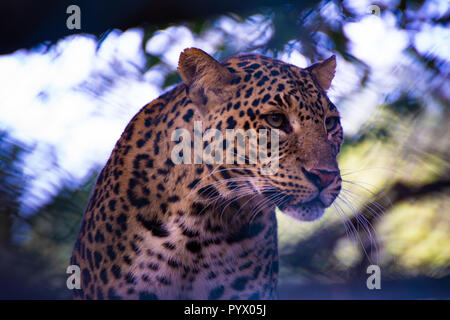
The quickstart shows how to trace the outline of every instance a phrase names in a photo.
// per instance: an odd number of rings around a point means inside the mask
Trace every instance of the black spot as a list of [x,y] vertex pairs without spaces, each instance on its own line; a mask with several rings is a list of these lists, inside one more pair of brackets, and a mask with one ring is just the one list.
[[175,195],[176,196],[172,196],[167,199],[167,200],[169,203],[173,203],[179,201],[179,197]]
[[210,291],[208,296],[208,300],[216,300],[218,299],[223,295],[224,291],[224,286],[222,285],[215,288]]
[[132,123],[126,128],[125,133],[125,140],[128,141],[130,140],[133,134],[135,125],[133,124],[135,123]]
[[90,250],[87,247],[86,251],[86,255],[89,263],[90,268],[93,269],[92,255]]
[[[255,120],[256,117],[253,111],[253,109],[249,108],[247,111],[247,115],[249,116],[251,121]],[[257,100],[259,100],[258,98]]]
[[262,267],[260,266],[256,266],[254,270],[252,278],[253,280],[257,279],[262,269]]
[[237,232],[227,237],[226,241],[230,244],[242,241],[243,240],[252,238],[258,235],[264,228],[264,224],[260,224],[256,223],[249,226],[248,224],[244,226]]
[[247,67],[245,68],[247,69],[257,69],[261,66],[260,65],[255,63],[251,65]]
[[115,253],[113,248],[110,244],[107,248],[107,254],[111,260],[111,261],[115,260],[116,256],[116,253]]
[[134,241],[131,241],[130,244],[131,247],[134,252],[139,255],[141,251],[139,247],[138,247]]
[[248,261],[248,262],[240,266],[239,269],[241,271],[249,268],[253,263],[252,261]]
[[169,250],[174,250],[176,247],[176,245],[171,242],[165,242],[164,241],[163,246]]
[[165,187],[160,183],[157,185],[157,189],[161,191],[165,191]]
[[114,187],[113,192],[117,195],[119,194],[119,190],[120,184],[121,183],[117,182]]
[[154,151],[155,155],[158,155],[159,153],[159,148],[158,144],[160,140],[161,135],[161,131],[159,131],[156,135],[156,137],[154,141]]
[[271,97],[270,94],[266,94],[262,99],[261,103],[262,102],[263,103],[267,102],[270,98]]
[[202,167],[200,167],[196,169],[197,174],[202,174],[204,170],[204,168]]
[[259,86],[265,85],[264,84],[265,82],[269,80],[270,79],[266,76],[262,76],[264,77],[259,81],[258,81],[256,85]]
[[256,106],[254,107],[258,106],[260,99],[255,99],[254,101],[253,99],[252,106]]
[[208,186],[206,186],[199,189],[198,193],[201,197],[209,199],[218,199],[220,196],[220,194],[216,188],[210,185]]
[[260,296],[258,292],[257,292],[253,293],[253,294],[249,296],[248,300],[259,300],[260,298]]
[[98,242],[103,243],[104,243],[105,239],[103,234],[98,230],[97,231],[94,238],[95,242],[100,243]]
[[98,269],[99,267],[99,265],[102,259],[102,255],[99,252],[95,251],[94,254],[95,267]]
[[185,122],[189,122],[192,117],[194,113],[192,109],[189,109],[186,114],[182,117]]
[[238,291],[240,291],[244,290],[247,283],[249,279],[248,277],[244,276],[243,276],[235,279],[231,285],[232,288]]
[[277,94],[274,98],[279,106],[284,106],[284,103],[281,98],[279,94]]
[[125,281],[129,284],[136,284],[136,278],[129,272],[128,272],[125,277]]
[[139,300],[158,300],[158,296],[155,294],[151,292],[145,291],[141,291],[139,294]]
[[208,221],[205,228],[206,230],[212,233],[216,233],[222,231],[222,227],[218,225],[213,225],[208,219]]
[[201,244],[199,242],[195,241],[189,241],[186,245],[186,247],[189,251],[193,253],[197,253],[201,251]]
[[155,271],[159,270],[159,266],[158,264],[150,263],[148,264],[148,268],[154,271]]
[[267,259],[271,254],[272,256],[273,250],[269,248],[268,250],[267,248],[265,255],[264,254],[264,259]]
[[111,271],[115,278],[118,279],[121,277],[121,270],[120,266],[119,266],[115,264],[111,267]]
[[116,205],[116,200],[110,200],[108,204],[109,208],[111,211],[115,211]]
[[124,232],[125,231],[127,230],[127,216],[123,213],[121,213],[117,218],[116,220],[118,224]]
[[187,187],[190,189],[194,188],[198,183],[201,179],[194,179]]
[[170,234],[166,228],[166,226],[160,221],[153,218],[148,220],[144,218],[141,214],[137,214],[137,219],[142,225],[144,227],[148,230],[151,231],[154,236],[159,237],[166,237]]
[[[147,198],[143,197],[137,197],[135,193],[133,192],[132,188],[131,188],[127,190],[127,193],[128,199],[132,205],[138,208],[141,208],[150,204],[150,203]],[[131,185],[131,181],[135,179],[130,179],[130,183]]]
[[189,238],[196,237],[200,236],[198,231],[194,231],[186,228],[184,226],[182,234]]
[[104,300],[104,297],[103,292],[101,287],[97,287],[97,296],[98,300]]
[[195,201],[192,205],[192,209],[191,214],[196,215],[203,215],[205,212],[205,206],[203,204],[196,202]]
[[164,176],[168,174],[169,172],[168,170],[160,169],[158,169],[157,172],[158,174],[163,175],[164,175]]
[[250,89],[247,89],[245,94],[245,98],[249,98],[251,95],[253,91],[253,88],[248,88]]
[[241,62],[237,64],[237,66],[242,67],[247,66],[245,65],[249,64],[249,61],[243,61],[245,62]]
[[228,129],[234,129],[237,123],[231,115],[226,121],[228,125],[227,128]]
[[169,259],[168,262],[167,262],[170,267],[174,268],[178,268],[180,266],[180,262],[174,259]]
[[108,291],[108,298],[111,300],[121,300],[121,298],[117,293],[114,288],[110,288]]
[[171,282],[167,277],[161,276],[157,276],[156,278],[161,284],[166,285],[170,285],[171,283]]
[[174,164],[170,158],[169,158],[165,161],[165,165],[169,167],[174,167],[175,164]]
[[136,144],[137,147],[140,148],[145,144],[146,140],[142,139],[139,139]]
[[219,172],[221,176],[225,179],[230,179],[231,177],[231,176],[228,171],[229,170],[224,169],[220,169]]
[[124,262],[128,264],[129,265],[133,264],[132,263],[132,262],[131,258],[127,255],[126,254],[123,258]]
[[107,273],[106,269],[103,268],[100,273],[100,278],[103,282],[105,284],[109,283],[108,282]]
[[140,162],[143,160],[145,160],[149,158],[150,157],[146,154],[140,154],[136,156],[133,162],[133,168],[135,169],[139,169],[140,167]]
[[91,277],[89,272],[88,269],[83,269],[82,276],[83,283],[85,288],[87,288],[87,287],[91,281]]

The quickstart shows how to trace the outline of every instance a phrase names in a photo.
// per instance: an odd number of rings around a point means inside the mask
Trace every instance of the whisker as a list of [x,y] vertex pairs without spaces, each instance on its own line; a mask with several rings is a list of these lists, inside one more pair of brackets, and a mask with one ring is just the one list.
[[[342,182],[345,183],[347,183],[353,185],[362,189],[366,191],[372,195],[372,196],[376,196],[377,195],[376,192],[373,191],[362,185],[360,185],[364,182],[355,181],[345,180],[343,178]],[[364,183],[374,188],[375,189],[376,187],[367,183]]]
[[[372,245],[375,249],[378,253],[378,249],[376,241],[374,240],[375,238],[376,231],[371,222],[362,214],[356,214],[355,217],[363,226],[363,227],[368,234],[370,241],[371,247]],[[351,203],[349,199],[344,195],[342,195],[348,203],[350,205],[352,204]],[[374,234],[372,235],[371,229],[372,230]],[[372,212],[371,208],[369,210]]]
[[357,233],[355,228],[350,218],[346,215],[344,210],[340,207],[338,203],[335,201],[333,204],[334,206],[337,210],[338,215],[343,218],[343,220],[345,228],[347,228],[348,225],[348,233],[346,229],[346,233],[346,234],[351,236],[349,238],[351,239],[354,245],[356,245],[357,239],[356,240],[357,234]]
[[354,174],[359,173],[364,171],[373,170],[383,170],[390,171],[393,173],[397,174],[401,174],[401,171],[397,169],[384,167],[372,167],[370,168],[364,168],[356,170],[346,172],[345,173],[346,169],[341,169],[341,176],[345,176]]
[[[386,208],[382,205],[380,204],[376,201],[363,196],[356,193],[350,190],[342,189],[341,191],[348,196],[357,201],[378,218],[381,218],[382,214],[386,211]],[[364,199],[364,200],[369,202],[368,204],[358,198],[359,197]],[[373,205],[375,208],[370,207]],[[376,211],[378,210],[379,212]]]
[[[358,226],[362,225],[364,230],[370,235],[369,240],[370,238],[371,245],[372,247],[372,239],[371,234],[364,222],[360,220],[357,216],[358,214],[348,201],[347,201],[339,196],[339,201],[340,199],[343,203],[345,205],[352,211],[354,212]],[[369,261],[371,261],[371,258],[369,254],[366,249],[366,247],[363,242],[356,228],[354,228],[357,233],[359,242],[362,250]],[[377,248],[375,245],[375,249],[377,250]]]

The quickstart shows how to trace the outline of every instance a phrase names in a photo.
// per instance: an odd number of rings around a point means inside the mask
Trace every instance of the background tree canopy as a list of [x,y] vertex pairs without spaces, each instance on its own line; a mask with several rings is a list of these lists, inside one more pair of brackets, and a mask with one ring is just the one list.
[[[238,53],[255,51],[302,67],[336,54],[338,69],[329,96],[341,111],[345,140],[339,160],[344,182],[340,198],[319,221],[308,223],[297,222],[278,212],[280,248],[280,297],[289,299],[310,298],[450,298],[450,117],[449,100],[450,42],[448,1],[274,1],[159,1],[95,2],[85,1],[35,2],[23,0],[3,2],[0,16],[2,37],[0,69],[0,298],[70,298],[70,292],[66,287],[66,270],[81,218],[98,174],[125,125],[140,107],[181,81],[175,69],[179,54],[185,47],[198,46],[220,60]],[[382,290],[367,290],[367,267],[370,263],[380,265],[382,272]],[[82,13],[81,30],[68,30],[66,9],[69,4],[79,4]],[[379,6],[380,16],[372,14],[370,5]]]

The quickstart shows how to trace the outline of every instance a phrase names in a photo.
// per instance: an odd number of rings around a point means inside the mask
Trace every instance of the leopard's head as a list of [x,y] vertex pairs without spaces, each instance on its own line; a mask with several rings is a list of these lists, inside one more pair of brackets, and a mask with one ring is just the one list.
[[[213,128],[221,132],[225,141],[227,130],[232,130],[239,137],[239,130],[247,134],[245,143],[246,159],[238,163],[238,157],[233,158],[233,163],[227,163],[227,152],[225,142],[222,159],[224,164],[214,164],[217,184],[216,189],[225,197],[234,191],[242,195],[255,193],[263,196],[265,203],[278,206],[284,213],[303,221],[310,221],[321,217],[326,207],[330,206],[339,194],[341,187],[341,178],[336,158],[344,138],[338,111],[326,94],[335,73],[336,63],[334,56],[304,69],[270,58],[256,54],[250,54],[237,56],[220,63],[199,49],[186,49],[181,55],[178,70],[186,86],[189,97],[195,104],[203,122],[203,130]],[[259,133],[267,129],[267,144],[269,163],[259,153],[265,145],[263,139],[257,140],[256,163],[249,132],[254,129],[259,139]],[[239,153],[238,142],[228,151],[235,155]]]

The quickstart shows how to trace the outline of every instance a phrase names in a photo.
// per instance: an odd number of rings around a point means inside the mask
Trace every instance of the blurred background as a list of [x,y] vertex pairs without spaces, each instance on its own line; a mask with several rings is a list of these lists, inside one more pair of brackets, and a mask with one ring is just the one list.
[[[185,47],[200,47],[220,60],[242,52],[258,52],[302,67],[336,54],[338,71],[328,95],[341,112],[345,140],[339,160],[344,182],[340,197],[321,220],[310,223],[298,222],[278,212],[280,249],[280,298],[285,299],[450,299],[450,37],[448,0],[250,1],[192,1],[182,4],[176,1],[119,1],[109,4],[105,1],[61,1],[57,8],[46,1],[4,1],[7,10],[1,10],[0,73],[0,299],[67,299],[72,295],[66,287],[66,270],[81,218],[98,174],[127,123],[141,107],[181,81],[176,71],[178,56]],[[381,267],[381,290],[370,290],[366,287],[367,267],[375,263]],[[81,30],[68,30],[66,6],[77,3],[81,10]]]

